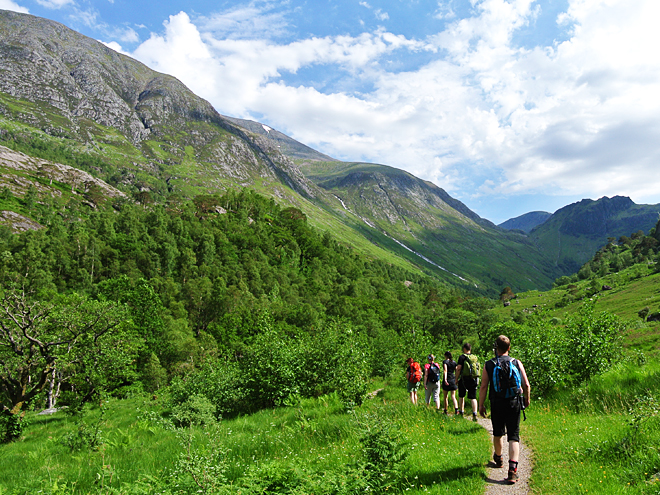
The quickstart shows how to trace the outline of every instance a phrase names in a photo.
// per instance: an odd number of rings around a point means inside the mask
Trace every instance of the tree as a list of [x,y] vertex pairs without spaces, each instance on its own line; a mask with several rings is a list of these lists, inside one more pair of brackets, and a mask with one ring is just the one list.
[[131,369],[137,349],[138,341],[133,334],[133,329],[124,306],[112,303],[90,300],[76,294],[48,303],[33,299],[26,290],[6,290],[0,303],[0,400],[11,415],[20,415],[24,405],[38,396],[44,389],[55,369],[61,381],[84,392],[87,398],[99,388],[119,383]]

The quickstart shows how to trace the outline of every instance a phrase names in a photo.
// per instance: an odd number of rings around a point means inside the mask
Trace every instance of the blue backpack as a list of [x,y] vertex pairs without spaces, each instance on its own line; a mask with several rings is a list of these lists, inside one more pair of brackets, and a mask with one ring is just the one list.
[[506,399],[513,398],[519,395],[521,391],[522,378],[516,360],[506,356],[498,356],[495,361],[495,366],[493,370],[493,389],[497,397]]

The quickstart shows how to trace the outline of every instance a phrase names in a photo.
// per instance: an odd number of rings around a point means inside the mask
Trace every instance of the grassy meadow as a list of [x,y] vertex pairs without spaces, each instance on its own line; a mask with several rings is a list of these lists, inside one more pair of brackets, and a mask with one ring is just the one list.
[[[411,404],[399,380],[371,386],[382,389],[362,406],[348,411],[334,395],[304,400],[299,403],[190,429],[176,429],[169,420],[165,397],[154,396],[107,400],[102,412],[98,404],[89,409],[81,420],[59,412],[50,416],[32,416],[21,440],[0,448],[0,494],[42,493],[47,494],[110,493],[115,494],[252,493],[330,494],[355,493],[484,493],[485,467],[493,451],[486,431],[470,421]],[[660,383],[660,366],[655,360],[644,362],[623,359],[614,369],[575,390],[557,390],[548,399],[534,398],[522,428],[523,440],[532,448],[535,462],[531,483],[532,493],[659,494],[660,490],[660,407],[656,396]],[[98,430],[98,446],[89,448],[89,438]],[[380,468],[374,479],[373,466]]]
[[[83,422],[59,412],[50,416],[33,416],[20,441],[2,446],[0,450],[0,494],[34,493],[55,494],[92,493],[338,493],[455,493],[460,490],[478,494],[483,490],[485,465],[490,456],[490,441],[485,431],[476,424],[459,417],[447,416],[421,405],[412,406],[402,383],[387,386],[362,406],[348,411],[335,396],[326,396],[193,429],[174,429],[168,419],[168,412],[161,397],[145,397],[107,401],[102,415],[98,404],[86,412]],[[99,442],[95,448],[89,448],[87,440],[97,431]]]

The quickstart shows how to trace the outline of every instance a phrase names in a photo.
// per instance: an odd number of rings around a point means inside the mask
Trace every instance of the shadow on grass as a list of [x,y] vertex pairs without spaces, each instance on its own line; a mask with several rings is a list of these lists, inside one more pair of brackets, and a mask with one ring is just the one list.
[[418,477],[416,481],[425,485],[429,486],[433,483],[454,481],[463,479],[474,478],[483,478],[483,465],[474,462],[473,464],[456,468],[432,472],[414,473],[412,474]]

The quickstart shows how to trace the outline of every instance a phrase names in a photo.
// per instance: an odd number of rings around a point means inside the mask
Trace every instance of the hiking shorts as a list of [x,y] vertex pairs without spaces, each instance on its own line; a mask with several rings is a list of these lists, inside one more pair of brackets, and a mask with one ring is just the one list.
[[468,399],[473,400],[477,400],[477,381],[472,378],[468,377],[464,377],[458,381],[459,398],[463,398],[467,395]]
[[493,431],[493,436],[498,437],[502,437],[506,433],[508,442],[519,442],[520,426],[520,402],[516,399],[511,400],[503,400],[491,401],[491,416]]
[[407,381],[407,389],[408,393],[411,393],[418,390],[420,386],[421,381],[415,382]]
[[434,402],[439,402],[439,394],[440,386],[439,382],[434,383],[430,382],[427,382],[427,386],[425,391],[425,395],[426,403],[430,404],[432,398]]

